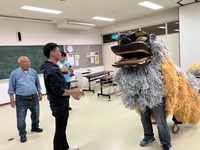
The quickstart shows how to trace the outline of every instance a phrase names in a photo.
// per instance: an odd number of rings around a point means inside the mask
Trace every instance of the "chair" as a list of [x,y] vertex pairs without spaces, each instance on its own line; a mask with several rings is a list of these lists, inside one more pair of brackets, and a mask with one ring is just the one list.
[[113,89],[113,93],[116,94],[117,92],[117,83],[113,82],[109,84],[109,88],[107,94],[109,94],[111,90],[112,87]]

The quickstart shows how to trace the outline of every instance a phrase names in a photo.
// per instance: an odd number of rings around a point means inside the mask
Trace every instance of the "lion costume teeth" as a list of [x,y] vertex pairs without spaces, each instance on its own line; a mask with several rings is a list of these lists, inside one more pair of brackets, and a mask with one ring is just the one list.
[[111,47],[113,53],[122,57],[120,61],[114,63],[113,66],[119,68],[117,72],[114,77],[116,81],[122,90],[122,100],[127,108],[132,109],[139,109],[144,112],[146,105],[150,108],[154,108],[162,102],[162,98],[165,97],[165,109],[167,115],[173,114],[177,119],[183,123],[196,124],[200,121],[200,99],[198,83],[195,78],[190,72],[188,73],[185,72],[180,68],[174,64],[170,57],[170,53],[169,53],[165,44],[154,35],[153,34],[149,35],[143,31],[139,31],[134,33],[130,33],[126,35],[119,35],[117,40],[119,45]]

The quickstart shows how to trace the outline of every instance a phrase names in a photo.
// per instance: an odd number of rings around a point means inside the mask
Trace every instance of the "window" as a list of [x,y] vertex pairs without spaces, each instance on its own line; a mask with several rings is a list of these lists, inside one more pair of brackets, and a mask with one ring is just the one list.
[[149,34],[161,35],[165,35],[165,31],[166,27],[164,23],[162,24],[161,24],[145,27],[141,28],[142,31],[144,31]]
[[167,29],[168,33],[168,34],[177,33],[179,32],[179,21],[175,21],[171,22],[168,22],[167,25],[168,31]]
[[129,30],[120,32],[120,34],[126,34],[130,32],[135,32],[140,30],[138,29],[133,29]]
[[[161,35],[163,35],[175,33],[179,33],[179,21],[173,21],[171,22],[163,23],[156,25],[154,25],[146,27],[142,27],[141,30],[141,31],[145,31],[148,34],[155,34],[156,36]],[[118,34],[118,33],[110,33],[112,34],[103,35],[103,43],[106,43],[115,42],[117,38]],[[126,34],[130,32],[135,32],[140,30],[138,29],[130,29],[132,30],[121,31],[119,34]],[[167,26],[167,29],[166,28]],[[167,34],[166,32],[167,31]]]
[[113,33],[111,34],[103,35],[103,43],[106,43],[115,42],[117,38],[118,34],[119,33]]

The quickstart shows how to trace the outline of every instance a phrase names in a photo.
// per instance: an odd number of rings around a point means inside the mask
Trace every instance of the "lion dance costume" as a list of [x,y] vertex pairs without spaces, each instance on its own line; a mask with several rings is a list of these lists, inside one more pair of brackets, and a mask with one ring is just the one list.
[[150,35],[142,31],[135,32],[122,35],[119,35],[117,41],[118,45],[111,47],[111,48],[115,55],[121,56],[121,60],[114,63],[113,66],[119,68],[114,77],[119,86],[122,90],[122,100],[125,106],[130,109],[135,109],[140,111],[144,111],[147,106],[152,109],[158,105],[162,102],[162,98],[165,97],[165,109],[167,116],[173,114],[177,120],[185,124],[188,123],[192,125],[197,124],[200,120],[200,97],[199,92],[198,83],[195,77],[192,73],[192,69],[187,73],[180,68],[174,64],[170,57],[170,54],[165,44],[160,40],[153,34]]

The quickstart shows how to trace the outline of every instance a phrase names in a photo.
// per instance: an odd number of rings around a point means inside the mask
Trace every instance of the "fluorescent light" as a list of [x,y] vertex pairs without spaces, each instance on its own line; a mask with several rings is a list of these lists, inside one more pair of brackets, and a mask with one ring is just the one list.
[[165,29],[167,28],[164,26],[160,26],[156,28]]
[[108,18],[96,16],[91,18],[92,19],[100,20],[107,21],[112,21],[116,20],[112,18]]
[[91,23],[82,22],[76,21],[67,21],[68,24],[78,25],[89,26],[95,26],[95,24]]
[[55,10],[42,8],[29,6],[23,5],[25,6],[20,7],[20,9],[22,9],[34,11],[42,12],[46,13],[59,14],[64,13],[61,11]]
[[96,25],[91,23],[75,20],[77,21],[73,20],[69,20],[63,19],[65,20],[62,20],[56,23],[57,28],[64,29],[80,30],[86,30],[91,29]]
[[174,31],[179,32],[179,29],[174,29]]
[[148,1],[144,1],[139,3],[138,4],[138,5],[146,7],[152,9],[156,10],[159,9],[163,8],[164,7],[150,2]]

